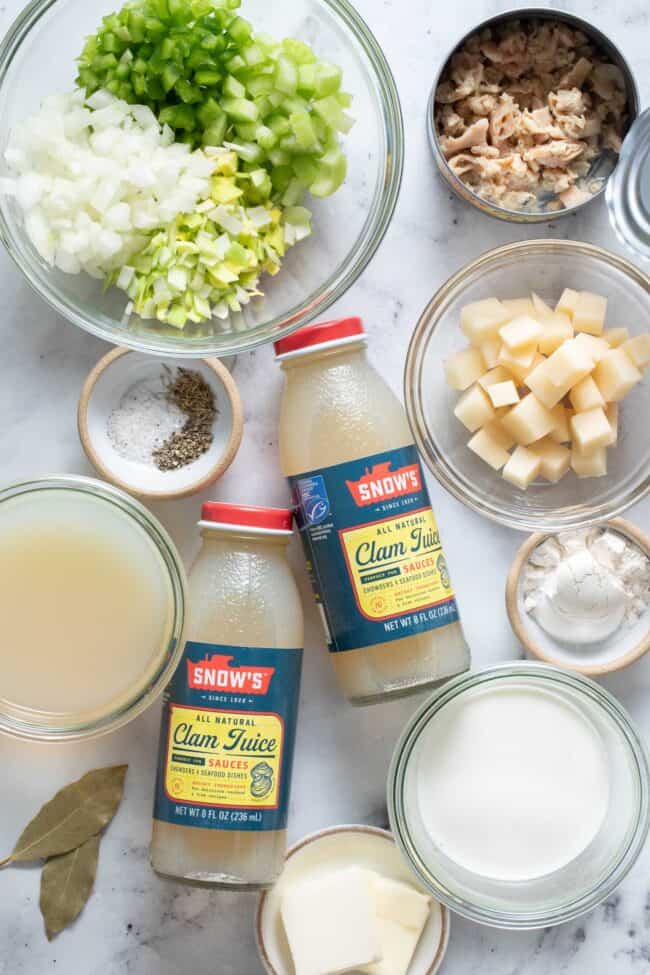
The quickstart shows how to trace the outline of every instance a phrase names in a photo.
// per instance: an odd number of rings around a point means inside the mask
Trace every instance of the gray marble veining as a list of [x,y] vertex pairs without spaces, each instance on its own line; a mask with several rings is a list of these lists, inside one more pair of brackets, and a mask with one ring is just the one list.
[[[147,854],[159,712],[156,706],[130,726],[100,741],[64,747],[44,747],[0,739],[2,786],[0,856],[9,849],[28,818],[59,787],[89,767],[129,760],[126,799],[103,842],[95,893],[77,924],[48,945],[38,911],[38,873],[29,867],[0,871],[0,975],[260,975],[252,927],[255,897],[198,890],[157,880],[148,866]],[[579,237],[619,250],[600,201],[579,216],[529,230],[497,223],[460,203],[435,174],[426,141],[424,115],[429,86],[439,60],[463,31],[489,14],[514,5],[500,0],[469,0],[447,5],[429,0],[357,0],[357,5],[377,35],[395,73],[404,109],[407,149],[403,189],[394,221],[371,267],[335,308],[333,314],[362,313],[370,331],[372,355],[396,390],[401,388],[401,367],[412,326],[428,298],[450,273],[486,248],[525,236]],[[0,256],[2,358],[0,464],[3,482],[48,471],[91,472],[79,445],[75,423],[76,400],[85,375],[106,346],[62,321],[32,294],[4,252]],[[352,710],[340,698],[327,658],[298,548],[290,554],[300,582],[307,618],[305,667],[290,826],[291,840],[321,826],[344,822],[385,823],[384,782],[391,749],[401,726],[417,702],[412,699],[376,708]],[[551,930],[513,933],[490,930],[454,917],[444,975],[639,975],[650,971],[650,844],[617,893],[586,918]],[[502,608],[505,576],[520,536],[479,519],[432,483],[431,488],[475,665],[521,655]],[[278,470],[276,424],[281,380],[268,348],[240,357],[235,370],[245,404],[246,424],[241,454],[211,495],[251,503],[286,501],[286,489]],[[555,0],[549,7],[574,10],[609,33],[627,55],[639,81],[644,106],[650,93],[650,10],[646,0]],[[604,682],[632,712],[650,743],[650,658]],[[199,499],[152,505],[189,560],[194,552]],[[22,6],[21,0],[0,2],[0,34]],[[629,517],[649,527],[650,504],[629,511]],[[468,538],[481,560],[467,558]]]

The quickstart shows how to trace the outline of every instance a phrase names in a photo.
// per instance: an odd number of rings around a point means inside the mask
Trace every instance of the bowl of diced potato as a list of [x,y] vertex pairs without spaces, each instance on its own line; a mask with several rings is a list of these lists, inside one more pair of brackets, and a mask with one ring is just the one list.
[[414,331],[405,366],[405,398],[409,420],[419,449],[431,471],[452,494],[483,515],[516,529],[555,531],[587,525],[619,514],[650,490],[650,277],[621,257],[588,244],[562,240],[532,240],[504,246],[488,252],[448,280],[427,305]]

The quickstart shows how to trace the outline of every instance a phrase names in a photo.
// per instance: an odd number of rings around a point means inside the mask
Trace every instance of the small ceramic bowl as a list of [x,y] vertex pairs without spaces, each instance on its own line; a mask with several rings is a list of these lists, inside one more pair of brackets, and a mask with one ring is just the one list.
[[[391,879],[409,884],[424,893],[428,893],[416,880],[398,849],[390,831],[363,825],[343,825],[319,831],[309,835],[288,850],[284,871],[274,886],[260,895],[256,920],[256,939],[262,965],[267,975],[294,975],[294,968],[279,912],[284,886],[298,878],[304,879],[339,867],[343,868],[355,865],[371,869]],[[449,938],[450,916],[448,909],[432,900],[430,916],[423,931],[408,971],[408,975],[436,975],[446,952]]]
[[[98,362],[85,381],[78,404],[78,431],[85,453],[99,474],[113,484],[139,497],[162,500],[186,497],[206,488],[220,477],[231,464],[240,445],[243,428],[243,412],[239,393],[233,378],[223,364],[217,359],[194,360],[167,358],[160,360],[144,353],[118,348],[111,351]],[[161,471],[154,465],[124,458],[114,447],[108,435],[107,424],[110,416],[127,392],[135,385],[143,381],[157,384],[166,370],[178,368],[199,372],[213,390],[217,412],[213,428],[213,441],[208,451],[191,463],[177,470]]]
[[[528,654],[545,662],[587,676],[602,676],[624,668],[637,660],[650,650],[650,610],[646,612],[633,626],[619,630],[617,634],[603,644],[579,645],[561,644],[548,635],[524,609],[523,600],[523,570],[533,550],[552,535],[543,533],[535,533],[518,550],[508,575],[506,587],[506,607],[511,624],[518,639]],[[638,546],[650,559],[650,536],[628,521],[617,518],[604,523],[604,527],[623,535]]]

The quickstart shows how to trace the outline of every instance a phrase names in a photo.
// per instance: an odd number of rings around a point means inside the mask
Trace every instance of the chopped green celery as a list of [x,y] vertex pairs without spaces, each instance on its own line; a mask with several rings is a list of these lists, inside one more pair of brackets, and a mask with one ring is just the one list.
[[316,85],[316,94],[321,97],[337,93],[339,91],[342,77],[342,71],[338,66],[324,61],[319,61],[315,67]]
[[285,150],[276,147],[269,151],[268,157],[274,168],[289,165],[291,161],[291,154]]
[[258,117],[258,111],[256,105],[251,101],[244,98],[223,98],[221,101],[221,107],[226,114],[236,121],[244,122],[249,121],[255,121]]
[[277,142],[277,137],[271,128],[265,125],[257,125],[254,137],[263,150],[268,150],[274,147]]
[[114,33],[107,31],[102,38],[102,49],[108,53],[117,53],[123,51],[123,46]]
[[211,69],[202,68],[202,69],[196,71],[194,75],[194,81],[201,86],[214,86],[221,80],[221,76],[219,72]]
[[246,142],[241,139],[236,142],[226,144],[233,147],[237,154],[241,159],[249,163],[257,163],[261,161],[263,157],[263,151],[260,146],[253,142]]
[[300,180],[294,178],[289,183],[282,197],[282,204],[285,206],[292,206],[300,203],[304,195],[305,189]]
[[292,38],[285,38],[281,44],[283,50],[287,57],[297,65],[302,65],[315,63],[317,59],[311,47],[301,40]]
[[353,124],[353,120],[345,113],[334,95],[329,95],[321,99],[315,100],[313,104],[313,109],[329,126],[337,131],[347,133]]
[[279,194],[284,192],[293,178],[293,171],[291,166],[287,165],[276,165],[272,172],[271,177],[273,189]]
[[280,55],[277,62],[275,77],[275,84],[279,92],[290,95],[294,94],[297,90],[298,78],[297,68],[294,62],[290,60],[286,56]]
[[180,105],[169,106],[161,111],[159,117],[161,122],[169,124],[173,129],[188,130],[193,130],[196,126],[197,118],[193,109],[189,105],[178,104]]
[[287,118],[281,115],[273,115],[266,119],[265,124],[274,132],[276,136],[280,137],[291,132],[291,124]]
[[176,92],[184,103],[189,104],[196,104],[202,101],[202,94],[201,90],[193,85],[185,79],[180,79],[174,86]]
[[353,101],[353,97],[349,92],[338,91],[336,95],[337,100],[343,108],[347,108],[351,107]]
[[289,120],[298,145],[304,149],[313,148],[317,143],[317,137],[309,113],[303,109],[291,113]]
[[218,102],[212,97],[208,97],[203,102],[197,111],[197,117],[201,124],[206,128],[221,117],[225,118],[224,114]]
[[203,145],[208,146],[220,146],[223,142],[227,128],[228,123],[225,114],[210,124],[208,128],[203,131]]
[[311,156],[296,156],[292,162],[293,171],[304,187],[310,187],[316,180],[319,173],[319,161]]
[[259,126],[256,122],[250,123],[239,123],[234,127],[238,138],[245,141],[257,141],[256,137]]
[[274,86],[273,78],[268,75],[258,75],[246,80],[246,89],[249,94],[254,97],[271,92]]
[[242,52],[242,56],[246,64],[249,68],[253,68],[264,63],[265,61],[265,55],[262,49],[257,44],[253,43],[243,48]]
[[181,71],[176,65],[171,64],[167,64],[163,70],[162,77],[162,83],[166,92],[169,92],[174,86],[180,77]]
[[[298,65],[298,81],[297,88],[299,92],[309,95],[317,93],[317,85],[316,65],[312,63]],[[318,92],[319,95],[323,92]]]
[[240,45],[242,45],[249,40],[252,32],[251,24],[242,17],[236,16],[230,22],[227,27],[227,31],[231,38]]
[[246,68],[246,63],[240,55],[236,55],[228,59],[226,65],[229,71],[234,74],[241,70]]
[[325,197],[330,195],[338,189],[345,179],[347,168],[346,158],[340,148],[336,147],[327,151],[319,161],[319,174],[316,179],[309,187],[310,192],[317,197]]
[[223,85],[223,94],[229,97],[237,99],[246,97],[246,87],[232,75],[228,75],[225,79]]

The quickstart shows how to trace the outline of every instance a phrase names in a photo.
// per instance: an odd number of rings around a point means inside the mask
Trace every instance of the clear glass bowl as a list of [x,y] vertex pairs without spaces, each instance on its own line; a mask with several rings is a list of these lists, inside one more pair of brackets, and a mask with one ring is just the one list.
[[[29,505],[35,499],[39,506],[47,502],[47,494],[66,495],[66,512],[72,512],[71,501],[76,505],[83,503],[86,510],[85,518],[101,518],[103,507],[113,508],[106,515],[112,519],[119,518],[122,527],[130,533],[139,534],[157,562],[161,585],[169,602],[168,620],[159,646],[152,646],[150,658],[135,683],[127,690],[116,692],[120,703],[97,704],[87,711],[60,713],[31,708],[7,700],[0,694],[0,732],[19,738],[43,741],[62,741],[87,739],[115,730],[133,719],[151,705],[163,691],[177,666],[184,646],[183,635],[187,611],[186,576],[181,558],[172,540],[160,523],[146,508],[123,491],[92,478],[74,475],[56,475],[37,480],[15,484],[0,491],[0,521],[8,507],[16,503]],[[34,592],[35,605],[38,606],[38,593]],[[58,510],[55,497],[53,512]],[[22,517],[30,517],[28,509]],[[89,672],[88,682],[94,677]]]
[[555,485],[540,480],[521,492],[466,448],[471,435],[452,413],[460,393],[447,386],[443,368],[444,360],[467,344],[459,325],[461,306],[492,295],[502,299],[530,295],[532,290],[554,304],[564,287],[591,291],[608,296],[607,327],[625,325],[633,335],[647,330],[650,317],[650,277],[624,259],[590,244],[561,240],[533,240],[514,243],[491,250],[453,275],[431,299],[414,329],[405,364],[404,393],[408,418],[419,449],[432,473],[450,493],[475,511],[509,527],[527,531],[557,531],[612,518],[643,497],[650,488],[650,441],[646,424],[650,415],[650,381],[647,375],[620,405],[619,443],[608,450],[608,473],[605,477],[580,479],[571,472]]
[[[644,844],[650,822],[649,790],[650,772],[644,747],[629,717],[614,697],[593,681],[541,663],[514,662],[501,664],[452,680],[432,696],[409,721],[395,749],[388,777],[388,806],[392,831],[402,852],[424,886],[439,900],[452,910],[474,921],[499,928],[532,929],[564,923],[594,908],[619,885],[636,860]],[[436,846],[420,816],[417,794],[418,763],[425,753],[426,731],[449,702],[485,691],[489,687],[544,691],[578,712],[598,734],[605,753],[610,785],[610,799],[603,823],[586,850],[561,868],[532,880],[500,881],[476,874],[451,860]]]
[[[343,67],[344,88],[355,96],[351,111],[357,121],[345,141],[349,174],[343,186],[329,199],[306,201],[313,214],[313,235],[290,250],[277,277],[263,276],[264,298],[253,299],[243,313],[232,318],[232,332],[223,332],[223,324],[216,320],[178,330],[133,316],[127,324],[121,322],[127,297],[114,287],[103,295],[101,283],[84,274],[68,275],[46,266],[27,239],[18,210],[11,200],[0,196],[0,238],[37,293],[69,321],[110,342],[158,354],[195,357],[235,353],[281,337],[325,311],[356,280],[371,259],[389,224],[399,192],[403,162],[403,130],[401,112],[395,83],[381,49],[365,23],[347,0],[243,0],[241,12],[258,30],[276,37],[295,36],[312,44],[318,55]],[[120,7],[124,0],[32,0],[9,29],[0,48],[0,157],[4,152],[11,127],[33,113],[47,94],[72,88],[84,37],[98,29],[102,16]],[[7,166],[0,160],[0,176],[5,175]]]

